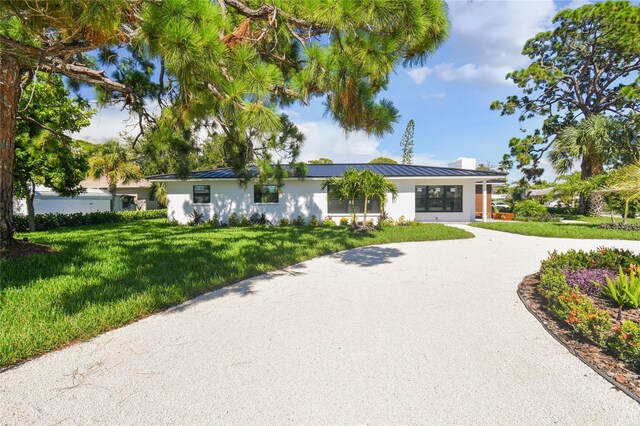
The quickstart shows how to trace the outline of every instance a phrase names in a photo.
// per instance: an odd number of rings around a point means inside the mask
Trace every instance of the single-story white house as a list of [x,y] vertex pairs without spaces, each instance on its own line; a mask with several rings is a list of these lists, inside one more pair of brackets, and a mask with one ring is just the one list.
[[[192,172],[182,178],[174,174],[157,175],[148,177],[149,182],[166,182],[168,197],[168,220],[186,224],[195,210],[202,213],[206,221],[216,214],[222,222],[227,222],[231,214],[250,216],[254,213],[263,213],[273,222],[286,218],[292,219],[300,215],[308,221],[313,214],[320,220],[330,217],[337,222],[341,217],[350,217],[348,201],[342,202],[331,197],[327,189],[322,190],[322,183],[328,178],[340,175],[349,168],[360,170],[369,169],[384,176],[397,185],[399,193],[395,202],[389,198],[385,209],[390,218],[397,219],[401,216],[423,222],[468,222],[476,219],[476,209],[480,212],[480,217],[484,220],[491,215],[491,200],[488,189],[493,181],[504,181],[506,175],[502,173],[457,168],[394,164],[309,164],[305,178],[292,177],[284,180],[284,186],[251,182],[244,187],[238,184],[237,179],[232,170],[227,168]],[[370,200],[367,214],[374,219],[380,212],[379,201]],[[356,200],[357,212],[361,214],[363,209],[363,200]]]
[[[84,192],[74,197],[63,197],[51,189],[43,186],[35,186],[34,207],[35,214],[56,213],[62,213],[66,214],[73,213],[85,213],[103,211],[110,211],[110,205],[111,195],[106,191],[95,189],[88,189]],[[27,215],[27,208],[25,199],[14,199],[14,214]]]

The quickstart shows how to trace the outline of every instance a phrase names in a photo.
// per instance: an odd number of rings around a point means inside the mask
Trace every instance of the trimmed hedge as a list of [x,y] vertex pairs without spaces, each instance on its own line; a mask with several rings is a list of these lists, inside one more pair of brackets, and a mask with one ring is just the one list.
[[[80,213],[63,214],[61,213],[55,213],[39,214],[35,215],[35,221],[36,231],[44,231],[64,227],[70,227],[131,221],[162,218],[166,218],[167,214],[167,209],[160,209],[158,210],[136,211],[102,212]],[[22,215],[14,215],[14,226],[16,232],[29,232],[28,218]]]
[[607,223],[599,225],[599,228],[604,229],[620,230],[629,231],[640,231],[640,224],[610,223]]

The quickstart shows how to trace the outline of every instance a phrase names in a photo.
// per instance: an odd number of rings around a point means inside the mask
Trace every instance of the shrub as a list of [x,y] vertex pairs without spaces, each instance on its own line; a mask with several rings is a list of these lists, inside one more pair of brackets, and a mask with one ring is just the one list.
[[631,231],[640,231],[640,224],[636,224],[612,223],[604,223],[606,224],[601,224],[600,223],[599,228],[604,229],[616,230]]
[[615,270],[602,268],[592,269],[583,269],[569,270],[563,269],[562,272],[566,279],[567,283],[570,287],[577,287],[583,293],[589,295],[596,295],[601,293],[601,287],[597,284],[605,284],[607,277],[611,278],[616,276]]
[[238,214],[234,212],[231,215],[229,218],[228,225],[232,227],[239,226],[240,224],[240,220]]
[[396,222],[396,225],[399,226],[406,226],[407,224],[406,220],[404,215],[401,215]]
[[514,215],[517,220],[528,221],[535,221],[540,220],[541,217],[545,216],[549,216],[548,212],[545,206],[534,200],[525,200],[515,204],[514,211]]
[[621,359],[626,360],[640,367],[640,324],[630,321],[624,321],[621,326],[617,326],[613,328],[612,333],[607,340],[606,345],[615,355]]
[[295,226],[303,226],[305,225],[305,221],[303,217],[300,215],[299,215],[292,221],[292,225]]
[[290,225],[290,222],[288,218],[281,218],[279,222],[279,225],[282,226],[286,226]]
[[[36,214],[35,219],[36,231],[45,231],[62,227],[74,227],[79,226],[101,224],[163,218],[167,217],[167,209],[161,209],[159,210],[135,211],[103,212],[77,213],[66,214],[58,213]],[[26,216],[19,215],[15,215],[14,220],[15,232],[28,232],[28,220]]]
[[547,210],[549,214],[554,215],[575,215],[579,214],[579,209],[576,207],[548,207]]
[[210,219],[205,223],[208,225],[212,227],[217,227],[221,226],[218,214],[216,213],[214,213],[211,219]]
[[257,213],[253,213],[250,217],[249,220],[252,225],[265,225],[270,222],[268,221],[265,212],[261,213],[255,212]]
[[601,345],[605,344],[608,333],[612,325],[609,315],[606,311],[595,308],[592,303],[587,297],[575,290],[567,290],[554,298],[552,314],[568,323],[576,332]]
[[556,251],[551,252],[549,258],[543,261],[540,269],[554,268],[571,270],[582,269],[595,269],[599,268],[612,269],[616,269],[620,266],[625,269],[629,268],[631,264],[640,264],[640,255],[635,255],[629,250],[620,249],[614,248],[600,247],[595,250],[586,252],[581,250],[570,250],[564,253],[559,253]]
[[248,217],[247,216],[243,214],[241,217],[240,222],[240,226],[245,227],[247,227],[251,225],[251,222],[250,222]]
[[331,227],[335,226],[335,222],[334,221],[331,217],[332,216],[328,216],[323,220],[322,225],[325,226]]
[[198,226],[204,223],[204,217],[203,213],[202,213],[195,211],[188,216],[192,219],[188,222],[188,225],[193,226]]
[[349,219],[346,217],[341,217],[339,222],[340,224],[340,226],[348,226],[349,224]]
[[622,269],[622,267],[619,267],[619,274],[613,279],[606,277],[606,284],[601,284],[602,294],[615,302],[621,307],[637,308],[640,307],[640,277],[633,271],[627,276]]
[[383,227],[388,226],[394,226],[395,224],[395,223],[394,219],[389,217],[389,218],[381,220],[380,219],[379,226]]
[[309,220],[309,225],[313,226],[317,226],[319,225],[319,221],[316,215],[312,215],[310,221]]
[[570,289],[565,277],[561,271],[557,269],[550,269],[542,272],[538,289],[545,299],[549,301]]

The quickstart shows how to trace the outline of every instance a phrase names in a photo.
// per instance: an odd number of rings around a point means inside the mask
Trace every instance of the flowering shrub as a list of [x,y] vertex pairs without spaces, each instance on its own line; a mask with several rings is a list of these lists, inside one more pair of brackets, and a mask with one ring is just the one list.
[[629,268],[631,264],[640,264],[640,255],[634,255],[634,253],[628,250],[613,248],[599,247],[598,249],[586,252],[581,250],[570,250],[565,253],[551,252],[550,257],[542,262],[542,270],[549,268],[557,268],[569,270],[584,269],[595,269],[599,268],[612,269],[616,269],[620,266],[625,269]]
[[582,268],[573,270],[563,269],[562,272],[565,277],[567,284],[571,287],[577,286],[582,293],[589,295],[596,295],[601,293],[601,287],[596,284],[597,283],[604,285],[607,277],[611,279],[616,277],[617,273],[615,270],[602,268],[592,269],[586,269]]
[[[640,257],[631,251],[602,247],[588,252],[572,250],[565,253],[551,252],[549,258],[542,262],[538,290],[545,299],[547,310],[555,317],[565,322],[577,333],[589,339],[600,346],[609,348],[619,358],[640,365],[640,324],[626,320],[621,326],[612,327],[611,317],[607,311],[596,308],[586,294],[596,294],[602,286],[592,282],[609,282],[612,278],[617,279],[623,274],[622,270],[626,268],[634,279],[639,263]],[[619,268],[619,275],[612,267]]]
[[553,307],[552,313],[561,319],[565,320],[576,332],[601,345],[605,343],[608,333],[612,326],[608,313],[604,310],[596,309],[588,298],[576,290],[567,290],[561,294],[549,305]]
[[613,332],[609,337],[606,343],[608,348],[619,358],[640,366],[640,324],[632,321],[624,321],[621,326],[617,326],[613,328]]

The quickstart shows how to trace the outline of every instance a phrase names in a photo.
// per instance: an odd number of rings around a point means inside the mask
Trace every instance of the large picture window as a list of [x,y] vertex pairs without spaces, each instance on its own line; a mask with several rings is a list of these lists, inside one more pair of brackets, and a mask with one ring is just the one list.
[[[328,214],[352,214],[352,208],[350,204],[350,200],[344,200],[342,201],[338,198],[332,195],[332,187],[328,186]],[[367,213],[380,213],[380,202],[378,198],[373,198],[368,200],[367,205]],[[364,198],[357,198],[354,200],[355,204],[355,210],[356,214],[364,214]]]
[[210,204],[210,185],[193,185],[193,204]]
[[277,185],[254,185],[254,203],[279,203],[279,193]]
[[462,185],[457,185],[453,186],[415,186],[415,206],[416,212],[462,212]]

